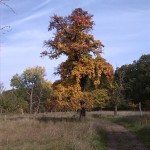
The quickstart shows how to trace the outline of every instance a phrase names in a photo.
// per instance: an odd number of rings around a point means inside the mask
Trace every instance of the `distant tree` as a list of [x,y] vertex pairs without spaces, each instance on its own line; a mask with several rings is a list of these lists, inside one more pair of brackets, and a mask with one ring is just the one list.
[[12,113],[16,112],[20,112],[21,109],[25,111],[27,111],[28,104],[26,100],[22,99],[24,98],[17,95],[15,90],[7,90],[9,91],[5,91],[1,94],[0,99],[0,105],[1,113],[4,112],[2,113],[6,113],[10,112],[8,113],[12,112],[10,113],[14,112]]
[[11,86],[26,93],[27,95],[27,99],[29,99],[29,105],[30,107],[29,112],[32,113],[34,108],[34,112],[38,112],[41,102],[42,104],[41,100],[43,99],[44,95],[45,88],[52,88],[47,86],[50,84],[44,79],[45,75],[45,69],[39,66],[36,67],[27,69],[20,75],[17,74],[12,77],[11,82]]
[[71,109],[75,110],[80,109],[84,111],[88,104],[92,105],[90,96],[86,93],[89,92],[87,88],[89,83],[93,85],[94,89],[99,88],[102,73],[109,81],[113,79],[113,69],[111,65],[107,63],[105,59],[101,57],[102,49],[104,46],[99,40],[95,40],[91,32],[93,28],[94,22],[92,19],[93,15],[89,14],[88,12],[81,9],[82,8],[76,8],[72,13],[72,14],[65,17],[55,15],[51,17],[50,24],[48,30],[50,31],[54,29],[54,36],[51,40],[45,41],[45,45],[50,50],[41,52],[42,56],[49,56],[50,59],[56,59],[63,55],[67,56],[66,61],[61,63],[57,69],[56,74],[60,75],[61,79],[53,84],[54,91],[53,96],[58,102],[60,104],[65,107],[69,107]]
[[39,92],[39,95],[37,94],[36,95],[37,101],[38,99],[37,103],[36,112],[44,112],[48,111],[47,106],[47,102],[48,98],[50,98],[52,91],[52,83],[50,81],[44,80],[44,83],[43,81],[41,88],[40,86],[36,89],[35,93],[37,93]]
[[[2,94],[4,90],[4,86],[2,82],[0,82],[0,102],[1,104]],[[0,105],[1,113],[2,111],[2,107]]]
[[124,83],[124,77],[125,73],[123,72],[118,72],[117,68],[115,72],[115,77],[111,87],[111,91],[112,101],[114,108],[114,115],[117,115],[118,107],[118,106],[121,102],[121,100],[122,100],[124,96],[123,94],[124,90],[124,86],[123,81]]
[[[147,103],[147,105],[150,101],[150,66],[150,56],[149,54],[147,55],[142,55],[139,60],[135,61],[131,64],[127,65],[124,65],[119,68],[118,69],[118,73],[125,72],[124,81],[123,83],[125,88],[125,98],[129,100],[135,105],[141,102],[142,104],[142,106],[146,107],[145,103]],[[117,74],[116,75],[117,77]]]

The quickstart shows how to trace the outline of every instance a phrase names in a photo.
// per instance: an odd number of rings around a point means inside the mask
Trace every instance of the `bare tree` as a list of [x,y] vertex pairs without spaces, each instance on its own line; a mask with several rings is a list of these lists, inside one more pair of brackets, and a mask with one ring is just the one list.
[[112,89],[112,98],[114,106],[114,115],[117,115],[118,105],[122,96],[124,95],[122,94],[124,90],[123,82],[124,80],[125,72],[117,72],[116,70],[117,76],[118,74],[118,79],[115,81],[114,81]]
[[0,4],[4,5],[5,6],[10,9],[14,14],[15,12],[12,7],[9,6],[6,2],[10,0],[0,0]]
[[[0,0],[0,5],[2,5],[6,7],[10,10],[15,14],[16,14],[13,8],[8,5],[7,2],[10,0]],[[9,31],[11,30],[10,26],[6,25],[8,26],[6,26],[1,27],[0,25],[0,31],[3,35],[4,34]]]

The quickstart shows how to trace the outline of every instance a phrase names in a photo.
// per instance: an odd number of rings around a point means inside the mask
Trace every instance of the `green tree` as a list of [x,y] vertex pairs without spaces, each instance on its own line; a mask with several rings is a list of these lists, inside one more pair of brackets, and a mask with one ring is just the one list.
[[[125,89],[125,98],[131,101],[136,104],[139,104],[137,103],[141,102],[143,107],[146,102],[147,104],[149,100],[150,101],[150,66],[150,56],[149,54],[147,55],[142,55],[139,60],[135,61],[131,64],[127,65],[124,65],[119,68],[118,69],[118,73],[124,72],[125,73],[124,80],[124,84],[123,82]],[[116,74],[116,77],[118,77],[118,74]]]
[[113,80],[113,71],[112,67],[105,59],[101,57],[102,50],[104,46],[99,40],[95,40],[91,32],[93,28],[94,22],[92,19],[93,15],[89,14],[88,12],[81,9],[82,8],[76,8],[72,13],[72,14],[65,17],[55,15],[51,17],[51,19],[48,30],[50,31],[54,29],[54,38],[44,42],[46,47],[47,45],[48,50],[41,53],[43,56],[47,56],[51,59],[56,59],[63,55],[67,57],[66,61],[61,63],[58,67],[55,73],[59,75],[61,79],[53,84],[54,92],[54,96],[58,103],[62,105],[70,108],[76,110],[80,108],[84,110],[88,103],[92,105],[90,97],[89,100],[85,95],[91,94],[84,94],[88,92],[87,87],[89,82],[93,84],[94,88],[98,88],[100,84],[102,74],[109,80]]
[[27,101],[23,99],[24,98],[17,95],[15,90],[7,90],[9,91],[5,91],[1,94],[0,99],[0,106],[1,112],[9,113],[12,112],[10,113],[19,112],[22,108],[22,110],[27,111],[28,105]]
[[[11,86],[15,87],[14,88],[19,90],[23,92],[20,93],[26,93],[26,97],[29,101],[29,112],[31,113],[40,111],[39,110],[40,104],[44,102],[41,102],[42,98],[43,100],[44,94],[43,96],[46,86],[47,88],[48,81],[47,81],[44,79],[45,75],[45,69],[43,67],[37,66],[38,67],[30,68],[27,69],[20,75],[17,74],[12,77],[11,82]],[[51,88],[50,86],[49,88]]]

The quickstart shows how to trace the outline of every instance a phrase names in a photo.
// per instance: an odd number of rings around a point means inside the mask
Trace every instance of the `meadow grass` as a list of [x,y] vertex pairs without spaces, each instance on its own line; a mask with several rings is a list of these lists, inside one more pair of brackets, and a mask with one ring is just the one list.
[[86,118],[79,122],[79,117],[73,112],[58,112],[43,114],[37,114],[31,115],[27,114],[23,115],[13,115],[15,114],[0,115],[0,150],[106,150],[108,142],[107,136],[107,132],[103,126],[109,126],[109,124],[103,123],[104,119],[115,122],[124,126],[139,137],[150,149],[150,117],[146,111],[143,116],[139,116],[139,112],[118,112],[118,116],[114,116],[112,111],[108,112],[104,111],[100,111],[98,112],[88,112]]
[[97,133],[99,134],[96,134],[93,138],[91,142],[94,149],[97,150],[106,150],[107,148],[107,132],[102,128],[100,128],[100,130],[99,128]]
[[14,115],[7,116],[7,117],[6,121],[1,115],[0,124],[0,150],[55,150],[96,150],[94,149],[101,150],[106,150],[106,139],[104,130],[100,127],[99,120],[88,118],[81,121],[80,121],[76,118],[71,117],[73,113],[59,113],[55,114],[49,113],[51,114],[39,114],[39,116],[34,116],[36,115],[31,116],[27,115],[23,117],[19,116],[12,116]]

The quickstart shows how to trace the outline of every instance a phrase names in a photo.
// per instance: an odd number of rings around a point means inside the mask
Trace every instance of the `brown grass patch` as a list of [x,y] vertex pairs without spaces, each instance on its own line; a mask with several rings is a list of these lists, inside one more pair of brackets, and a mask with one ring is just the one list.
[[[100,128],[99,123],[93,120],[85,120],[81,122],[74,120],[76,121],[71,121],[63,120],[64,116],[60,116],[58,115],[54,117],[63,119],[61,121],[56,119],[58,121],[56,121],[49,119],[48,121],[40,120],[41,115],[38,118],[32,119],[26,116],[25,118],[20,119],[14,119],[8,117],[6,121],[2,119],[0,121],[0,149],[5,150],[5,149],[14,150],[21,150],[19,149],[26,150],[34,149],[39,150],[47,150],[45,149],[60,150],[72,149],[79,150],[90,150],[94,149],[92,142],[93,137],[97,134],[97,128]],[[51,118],[51,114],[45,116]]]

